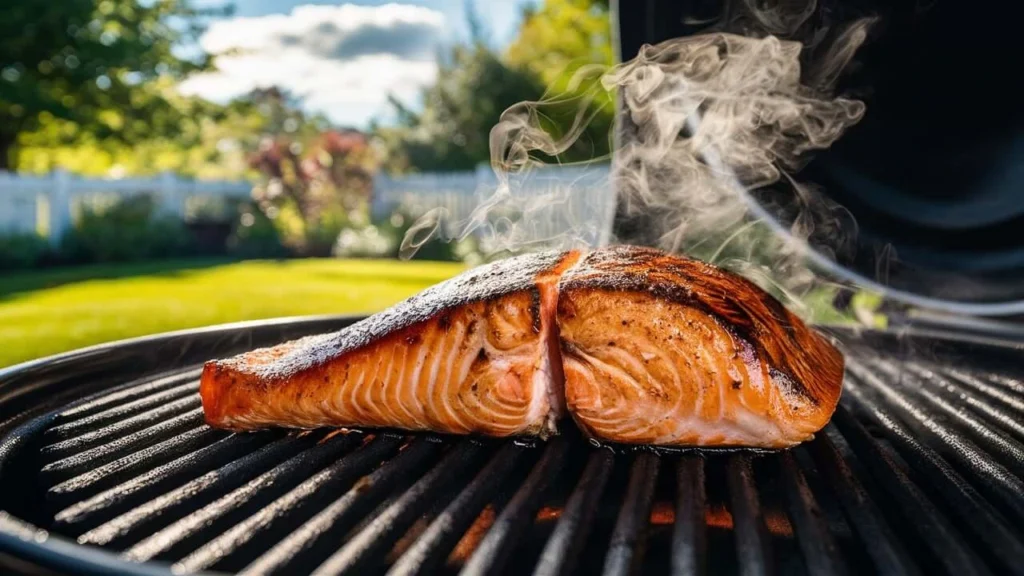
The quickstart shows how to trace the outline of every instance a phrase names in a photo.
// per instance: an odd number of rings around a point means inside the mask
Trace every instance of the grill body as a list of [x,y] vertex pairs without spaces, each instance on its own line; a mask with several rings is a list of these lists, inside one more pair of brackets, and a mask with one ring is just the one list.
[[226,573],[263,574],[853,574],[1024,574],[1024,394],[1023,345],[981,336],[911,329],[890,332],[833,330],[844,345],[848,367],[843,399],[831,424],[816,439],[793,450],[777,452],[642,449],[592,445],[571,431],[549,442],[501,441],[371,431],[231,434],[204,426],[197,391],[198,368],[204,360],[304,335],[341,328],[355,319],[331,317],[243,324],[158,336],[97,347],[0,371],[0,567],[32,573],[115,574]]
[[[864,17],[878,18],[864,43],[837,79],[836,92],[865,102],[865,116],[828,149],[808,154],[796,178],[843,207],[845,215],[809,238],[811,259],[833,275],[885,293],[893,300],[928,308],[982,316],[1020,315],[1024,307],[1024,244],[1018,231],[1024,220],[1020,192],[1024,176],[1024,119],[1006,65],[1021,60],[1024,51],[1014,34],[1021,12],[1019,5],[991,0],[981,0],[965,11],[960,3],[911,0],[819,0],[815,2],[735,2],[723,0],[611,0],[619,61],[631,60],[645,44],[717,31],[756,37],[770,35],[803,43],[802,66],[805,84],[815,84],[814,67],[826,47],[846,25]],[[807,205],[806,189],[797,193],[780,183],[750,192],[755,217],[776,225],[776,233],[788,235]],[[623,208],[614,233],[622,241],[654,245],[662,230],[645,214]],[[620,146],[637,138],[627,115],[621,115]],[[954,110],[971,111],[935,131],[934,119]],[[953,70],[970,69],[970,81],[949,82]]]

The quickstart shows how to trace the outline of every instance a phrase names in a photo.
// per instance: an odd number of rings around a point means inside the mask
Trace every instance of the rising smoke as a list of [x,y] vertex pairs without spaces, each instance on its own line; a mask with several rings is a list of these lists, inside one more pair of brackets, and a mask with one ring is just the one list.
[[[778,2],[767,8],[746,0],[745,35],[715,32],[645,46],[636,58],[605,71],[589,67],[580,70],[573,82],[594,87],[579,99],[571,128],[555,138],[545,122],[550,110],[566,107],[567,98],[556,95],[510,107],[490,133],[491,164],[497,178],[493,190],[468,219],[451,222],[444,211],[433,211],[420,220],[402,244],[406,255],[430,238],[481,235],[490,250],[515,251],[536,247],[576,247],[602,241],[644,244],[695,256],[744,274],[781,297],[800,312],[801,295],[822,279],[805,265],[806,240],[814,237],[818,251],[841,252],[851,245],[854,228],[848,215],[794,176],[814,151],[828,148],[866,112],[863,102],[833,95],[835,83],[867,35],[871,20],[861,19],[842,27],[812,30],[805,42],[778,39],[808,26],[814,2]],[[584,178],[522,193],[525,182],[541,173],[579,138],[592,118],[597,91],[613,91],[618,99],[618,145],[611,159],[594,159],[591,171],[610,161],[609,185],[618,193],[616,237],[601,237],[600,230],[611,228],[608,211],[580,209],[598,204],[601,187]],[[783,189],[784,193],[760,197],[782,199],[793,214],[790,239],[771,233],[759,219],[748,191]],[[555,222],[555,227],[537,227],[537,221]]]

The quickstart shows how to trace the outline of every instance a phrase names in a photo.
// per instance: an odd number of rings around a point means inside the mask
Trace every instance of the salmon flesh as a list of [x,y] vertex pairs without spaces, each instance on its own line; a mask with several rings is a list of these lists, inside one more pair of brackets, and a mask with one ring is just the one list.
[[336,333],[314,336],[206,364],[200,386],[206,422],[217,428],[248,430],[269,427],[378,427],[493,436],[552,435],[566,413],[590,438],[617,443],[692,446],[788,447],[812,438],[830,419],[840,395],[844,360],[836,348],[753,283],[707,264],[647,248],[617,246],[586,253],[574,251],[527,254],[475,268]]

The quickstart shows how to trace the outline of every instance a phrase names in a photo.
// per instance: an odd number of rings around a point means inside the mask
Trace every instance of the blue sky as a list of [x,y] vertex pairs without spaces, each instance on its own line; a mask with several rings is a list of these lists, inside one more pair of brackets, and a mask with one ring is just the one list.
[[[324,113],[339,124],[363,127],[373,118],[388,120],[387,95],[392,94],[406,102],[414,103],[420,88],[436,77],[435,55],[440,47],[468,39],[466,0],[355,0],[334,2],[303,0],[237,0],[233,17],[214,21],[200,42],[207,51],[226,54],[218,58],[218,71],[191,78],[182,85],[182,91],[222,102],[258,86],[280,85],[303,97],[307,108]],[[491,45],[500,50],[513,39],[518,28],[522,6],[539,4],[540,0],[475,0],[476,10],[488,32]],[[200,0],[197,5],[220,5],[223,0]]]

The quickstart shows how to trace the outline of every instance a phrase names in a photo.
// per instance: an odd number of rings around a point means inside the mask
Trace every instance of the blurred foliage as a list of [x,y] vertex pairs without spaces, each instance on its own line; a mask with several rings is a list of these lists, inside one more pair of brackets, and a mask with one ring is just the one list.
[[274,222],[284,244],[295,253],[305,256],[325,256],[330,254],[339,234],[347,227],[365,225],[367,207],[372,200],[373,174],[377,166],[377,156],[365,135],[358,131],[325,129],[326,123],[308,122],[294,101],[284,92],[275,89],[258,94],[258,100],[270,122],[270,128],[260,141],[258,149],[249,159],[250,166],[261,174],[260,182],[254,187],[253,196],[264,215]]
[[614,63],[609,4],[608,0],[546,0],[539,8],[525,8],[523,21],[517,37],[506,50],[505,60],[509,65],[528,69],[539,78],[547,88],[547,101],[558,100],[545,107],[545,114],[557,114],[553,125],[547,128],[556,136],[563,135],[577,112],[592,116],[587,128],[563,160],[578,161],[604,156],[610,153],[610,137],[614,119],[614,94],[600,85],[601,74]]
[[0,10],[0,169],[8,168],[16,158],[11,153],[20,135],[42,128],[56,131],[62,142],[69,145],[81,138],[99,143],[112,138],[129,144],[162,136],[178,140],[190,137],[182,131],[182,122],[195,116],[204,103],[197,100],[170,101],[168,86],[192,72],[208,69],[213,62],[197,45],[205,19],[230,9],[195,9],[185,0],[51,0],[3,2]]
[[486,43],[486,32],[473,11],[469,11],[469,25],[474,37],[472,45],[455,47],[439,59],[439,74],[435,83],[425,88],[421,94],[422,110],[417,111],[392,98],[398,121],[396,126],[375,128],[387,151],[385,167],[391,171],[448,171],[469,170],[492,159],[488,137],[506,109],[522,102],[544,102],[538,108],[543,126],[555,139],[565,134],[579,113],[593,116],[588,127],[573,146],[556,160],[565,162],[590,160],[608,154],[613,115],[612,96],[599,86],[600,71],[612,63],[608,2],[599,0],[547,0],[539,9],[527,9],[519,35],[504,55],[495,53]]
[[[324,116],[304,112],[300,101],[278,88],[260,89],[224,105],[178,94],[177,83],[189,74],[211,68],[212,62],[196,43],[213,11],[193,7],[188,0],[56,0],[47,3],[26,2],[0,8],[0,156],[23,172],[44,173],[60,168],[91,176],[151,175],[165,170],[202,179],[255,179],[254,202],[237,214],[226,249],[238,256],[326,255],[331,253],[394,256],[404,231],[414,220],[407,214],[370,224],[367,210],[372,201],[372,175],[382,163],[396,171],[470,170],[490,159],[489,134],[507,107],[526,101],[544,101],[542,124],[557,138],[572,123],[584,97],[598,94],[592,105],[600,110],[587,132],[559,161],[585,160],[607,153],[610,118],[609,96],[596,89],[595,73],[574,84],[573,75],[586,65],[607,65],[612,60],[607,2],[591,0],[550,0],[526,13],[517,40],[502,54],[488,46],[489,34],[471,9],[469,15],[473,41],[440,55],[438,79],[421,93],[422,106],[411,107],[394,100],[397,125],[377,128],[372,139],[358,131],[334,128]],[[63,258],[75,261],[115,261],[185,253],[187,234],[134,200],[102,211],[87,211],[65,241]],[[477,246],[431,244],[420,251],[419,258],[473,259]]]
[[440,61],[437,81],[422,91],[423,109],[417,112],[392,97],[391,102],[397,113],[397,126],[376,129],[387,151],[387,168],[393,171],[447,171],[470,170],[489,159],[489,133],[505,109],[519,102],[539,99],[543,92],[541,85],[531,73],[523,69],[508,66],[483,44],[453,47],[448,62]]
[[[355,258],[398,258],[402,241],[406,234],[417,220],[413,215],[400,209],[385,219],[373,222],[361,228],[353,227],[344,230],[338,237],[333,253],[336,257]],[[476,239],[471,237],[461,241],[448,242],[436,239],[426,243],[418,249],[412,259],[417,260],[444,261],[464,261],[471,264],[475,264],[474,258],[478,251]]]
[[273,220],[269,218],[253,203],[245,203],[240,207],[238,220],[231,234],[227,240],[226,246],[228,253],[235,257],[247,259],[256,258],[282,258],[289,255],[289,251],[284,246],[278,229]]
[[120,199],[106,207],[83,206],[75,225],[61,240],[61,259],[67,262],[86,263],[124,262],[185,256],[195,254],[195,249],[191,235],[180,218],[161,215],[155,202],[150,196],[136,196]]
[[47,240],[35,233],[6,233],[0,235],[0,271],[22,270],[37,267],[46,260],[50,252]]
[[582,66],[593,64],[612,66],[614,57],[611,36],[609,5],[608,0],[545,0],[541,7],[525,7],[523,20],[517,37],[507,49],[506,58],[509,64],[528,68],[540,77],[546,85],[561,92],[565,90],[573,73]]
[[[170,104],[192,112],[181,120],[178,138],[158,136],[130,145],[111,139],[102,140],[88,133],[79,133],[76,124],[57,120],[44,123],[35,131],[22,135],[17,156],[20,172],[46,173],[58,167],[83,175],[150,175],[165,171],[203,179],[236,179],[259,176],[258,170],[251,165],[251,158],[268,136],[283,137],[302,143],[311,142],[331,127],[325,116],[302,112],[300,101],[278,88],[257,89],[224,105],[183,97],[175,92],[173,84],[168,84],[167,99]],[[67,131],[75,136],[65,144],[62,134]]]
[[851,302],[851,308],[854,315],[861,324],[874,328],[885,329],[888,325],[888,318],[880,309],[884,301],[884,297],[880,294],[864,290],[860,290],[854,295]]
[[254,102],[246,96],[223,106],[179,96],[169,85],[167,100],[172,104],[192,112],[180,121],[178,134],[166,137],[156,136],[130,145],[116,139],[102,139],[83,130],[75,123],[54,119],[44,122],[35,130],[21,135],[15,155],[18,171],[26,173],[44,174],[58,168],[89,176],[153,175],[163,171],[204,179],[240,179],[250,174],[246,154],[256,149],[261,134],[268,122]]

